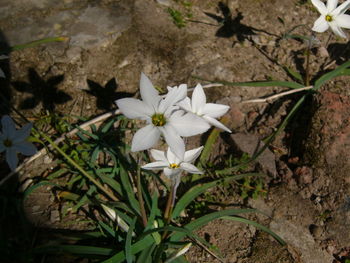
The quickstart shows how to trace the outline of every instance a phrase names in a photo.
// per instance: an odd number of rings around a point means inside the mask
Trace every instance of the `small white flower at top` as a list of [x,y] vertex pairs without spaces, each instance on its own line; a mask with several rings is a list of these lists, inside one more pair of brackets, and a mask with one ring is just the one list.
[[224,130],[231,133],[231,130],[224,125],[216,119],[222,116],[229,110],[229,106],[220,104],[210,103],[206,103],[206,97],[202,87],[199,83],[195,88],[192,94],[192,100],[188,97],[178,103],[179,106],[186,111],[194,113],[202,118],[211,125]]
[[33,124],[29,123],[24,126],[19,130],[16,130],[15,124],[10,116],[6,115],[2,117],[1,122],[2,128],[2,132],[0,132],[0,152],[6,151],[6,160],[9,166],[12,171],[16,169],[18,162],[17,152],[19,152],[26,156],[30,156],[36,154],[37,150],[33,144],[27,141],[31,131],[32,125]]
[[177,157],[171,150],[172,149],[168,148],[167,152],[162,151],[154,149],[153,148],[150,152],[155,162],[149,163],[140,167],[148,170],[163,170],[164,174],[173,182],[173,184],[177,186],[180,182],[181,178],[181,173],[184,171],[194,174],[204,174],[197,167],[192,164],[198,157],[201,153],[203,146],[185,152],[181,158]]
[[345,2],[338,6],[338,0],[328,0],[326,6],[322,1],[318,0],[311,0],[312,3],[317,9],[321,15],[314,23],[312,30],[321,33],[326,31],[330,27],[333,32],[338,36],[344,38],[348,38],[342,29],[343,28],[350,29],[350,15],[344,14],[350,6],[350,0],[345,1]]
[[183,84],[177,87],[171,88],[164,98],[160,95],[146,75],[142,73],[140,83],[140,90],[142,101],[134,98],[126,98],[117,100],[116,103],[121,112],[128,118],[133,119],[145,120],[148,124],[136,132],[133,138],[132,143],[131,150],[135,152],[148,149],[155,145],[162,134],[166,142],[174,153],[180,157],[184,155],[185,149],[185,145],[182,137],[187,137],[197,135],[207,131],[210,127],[207,123],[197,116],[193,114],[187,114],[181,110],[175,104],[186,97],[187,91],[187,85]]

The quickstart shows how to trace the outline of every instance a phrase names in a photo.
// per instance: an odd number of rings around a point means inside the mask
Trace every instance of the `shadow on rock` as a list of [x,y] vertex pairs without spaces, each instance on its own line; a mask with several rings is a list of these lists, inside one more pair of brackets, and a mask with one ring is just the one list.
[[349,42],[345,44],[339,43],[333,43],[328,46],[328,52],[331,59],[336,61],[337,65],[340,65],[350,60],[350,47]]
[[21,101],[20,106],[21,109],[32,109],[42,102],[43,110],[54,111],[56,104],[63,104],[73,99],[72,97],[66,93],[60,90],[56,87],[64,80],[64,75],[60,75],[51,77],[47,80],[45,80],[39,76],[39,74],[32,67],[28,71],[28,75],[29,83],[20,81],[12,82],[12,84],[17,91],[33,95]]
[[10,86],[11,73],[10,70],[9,58],[8,56],[10,52],[10,46],[9,46],[5,37],[1,30],[0,31],[0,75],[1,73],[0,80],[0,115],[10,114],[10,108],[4,105],[8,104],[11,105],[12,97],[12,92]]
[[87,79],[87,83],[89,88],[89,90],[84,90],[84,93],[85,92],[95,97],[96,97],[96,107],[99,109],[105,110],[109,111],[113,107],[115,100],[127,97],[131,97],[135,94],[131,93],[125,92],[116,92],[118,85],[114,77],[107,82],[107,83],[104,87],[96,82],[91,80]]

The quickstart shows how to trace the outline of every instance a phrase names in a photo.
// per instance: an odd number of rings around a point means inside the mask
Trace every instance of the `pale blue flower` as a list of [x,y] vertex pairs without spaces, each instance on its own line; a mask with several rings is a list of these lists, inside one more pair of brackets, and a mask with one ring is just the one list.
[[15,124],[9,115],[4,115],[1,120],[2,128],[2,132],[0,132],[0,152],[6,151],[6,160],[11,170],[15,170],[18,164],[17,151],[24,155],[29,156],[34,155],[37,150],[33,144],[27,141],[31,131],[32,126],[31,122],[27,124],[20,129],[16,130]]

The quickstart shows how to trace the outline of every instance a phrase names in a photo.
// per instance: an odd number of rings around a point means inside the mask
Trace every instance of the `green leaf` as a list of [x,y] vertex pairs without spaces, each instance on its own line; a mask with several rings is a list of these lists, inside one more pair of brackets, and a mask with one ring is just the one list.
[[281,67],[286,71],[286,73],[290,75],[297,80],[298,80],[302,83],[303,83],[303,79],[300,73],[295,71],[290,68],[286,66]]
[[254,221],[249,220],[241,217],[231,216],[225,216],[227,217],[222,217],[222,219],[226,219],[234,221],[240,222],[251,225],[269,234],[277,240],[281,245],[285,245],[286,244],[282,238],[281,238],[275,233],[268,228]]
[[152,260],[152,254],[155,249],[157,246],[157,244],[152,244],[152,246],[147,248],[143,250],[138,258],[136,263],[153,263]]
[[113,254],[114,249],[97,247],[91,246],[66,245],[65,245],[56,245],[52,246],[44,246],[33,249],[34,253],[43,254],[54,254],[67,253],[83,255],[92,255],[109,256]]
[[128,173],[125,169],[125,168],[121,163],[120,165],[120,173],[119,173],[122,185],[124,189],[124,193],[126,194],[128,201],[130,205],[138,215],[141,215],[140,212],[139,204],[136,198],[135,199],[135,194],[132,185],[131,185]]
[[339,76],[344,75],[344,73],[348,74],[349,72],[347,68],[350,66],[350,61],[347,61],[340,66],[335,69],[334,70],[323,75],[315,81],[314,87],[313,90],[316,90],[320,88],[325,83],[331,79],[336,77]]
[[137,219],[137,217],[135,217],[129,227],[129,229],[127,233],[125,244],[125,251],[126,259],[127,263],[132,263],[133,259],[131,249],[132,238],[133,234],[133,230],[134,230]]
[[296,89],[305,87],[303,85],[295,82],[283,81],[262,81],[242,82],[237,82],[217,81],[212,81],[204,79],[200,77],[195,76],[191,76],[193,77],[200,80],[207,81],[213,83],[220,83],[227,86],[240,86],[259,87],[274,87],[276,86],[293,88]]
[[[131,246],[131,254],[134,255],[142,251],[155,243],[152,237],[150,236],[148,236],[143,239],[137,242]],[[123,251],[121,251],[110,258],[100,263],[120,263],[124,261],[125,259],[125,252]]]
[[[214,220],[217,219],[227,216],[238,215],[238,214],[255,212],[257,211],[254,209],[227,209],[229,210],[225,210],[212,213],[201,217],[185,225],[184,228],[188,230],[191,233],[197,229]],[[178,241],[182,239],[186,234],[181,231],[181,232],[173,234],[170,239],[170,241]]]
[[49,186],[54,186],[60,188],[61,188],[61,186],[57,184],[47,181],[42,181],[38,183],[31,186],[26,189],[23,195],[24,201],[33,191],[42,186],[51,185]]
[[244,174],[236,175],[220,179],[218,179],[212,182],[206,183],[201,185],[197,185],[193,187],[184,194],[177,202],[172,214],[172,218],[174,218],[174,219],[180,215],[181,211],[183,211],[195,198],[209,189],[215,186],[235,180],[237,180],[250,176],[265,176],[264,174],[252,173],[246,173],[248,174]]

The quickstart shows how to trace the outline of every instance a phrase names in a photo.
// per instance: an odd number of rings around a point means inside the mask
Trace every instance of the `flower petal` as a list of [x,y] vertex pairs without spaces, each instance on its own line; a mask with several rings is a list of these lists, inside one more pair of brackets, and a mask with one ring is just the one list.
[[204,147],[202,146],[197,148],[196,148],[185,152],[184,157],[184,162],[191,163],[193,163],[198,157],[201,153]]
[[160,135],[160,133],[159,129],[154,126],[150,124],[138,130],[135,134],[133,138],[132,143],[131,151],[135,152],[148,149],[155,145],[159,139]]
[[183,160],[183,156],[181,156],[182,158],[178,158],[171,150],[170,146],[167,151],[167,154],[166,154],[168,162],[171,164],[178,164],[183,161]]
[[231,133],[231,130],[224,125],[222,123],[215,119],[208,116],[203,116],[204,119],[209,123],[217,128],[223,129],[224,130],[230,133]]
[[169,122],[175,129],[177,133],[181,136],[187,137],[196,135],[201,134],[207,131],[210,127],[210,125],[204,120],[200,117],[192,113],[188,113],[182,116],[174,116],[172,115],[169,120]]
[[186,97],[187,91],[187,86],[186,84],[182,84],[178,87],[175,87],[169,90],[169,91],[164,99],[160,101],[159,109],[158,107],[159,112],[164,112],[170,107],[174,105],[178,102],[182,100]]
[[148,105],[153,108],[156,109],[161,98],[159,95],[158,91],[155,89],[152,83],[148,77],[143,73],[141,73],[140,84],[140,92],[142,100]]
[[7,148],[6,153],[6,160],[11,170],[13,171],[17,168],[18,160],[17,154],[15,150],[11,147],[9,148]]
[[347,38],[347,37],[343,30],[338,26],[334,24],[330,24],[331,29],[336,35],[341,37],[343,38]]
[[161,161],[168,162],[167,157],[166,159],[165,153],[164,151],[156,150],[157,149],[154,149],[150,150],[151,155],[153,158],[154,159],[158,161]]
[[132,119],[138,119],[145,120],[151,116],[152,116],[154,112],[153,108],[147,105],[147,104],[140,100],[132,98],[122,98],[124,99],[120,99],[115,102],[120,110],[127,118]]
[[16,132],[16,129],[15,124],[10,116],[6,115],[4,115],[1,120],[2,128],[2,134],[7,138],[8,138],[12,139]]
[[180,164],[180,167],[184,170],[190,173],[199,174],[203,174],[203,172],[199,170],[196,166],[192,165],[193,164],[183,162],[183,163]]
[[184,154],[185,150],[185,145],[183,140],[180,136],[176,131],[173,126],[169,125],[165,125],[161,130],[165,140],[171,149],[171,150],[178,158],[183,159]]
[[168,162],[161,161],[157,161],[157,162],[148,163],[148,164],[141,166],[141,168],[149,170],[161,170],[169,166]]
[[191,101],[189,97],[186,97],[186,98],[176,104],[178,105],[184,110],[188,112],[192,112]]
[[227,105],[211,103],[208,103],[202,108],[201,113],[201,114],[209,116],[215,118],[221,117],[223,115],[228,111],[230,107]]
[[312,4],[316,7],[320,14],[325,15],[329,12],[328,11],[325,5],[322,1],[318,0],[311,0]]
[[350,0],[348,0],[344,2],[331,12],[330,15],[335,16],[337,16],[345,13],[350,6]]
[[0,78],[6,78],[6,76],[2,69],[0,67]]
[[326,31],[329,27],[329,23],[326,21],[325,16],[323,16],[323,15],[319,17],[314,23],[312,30],[316,32],[320,32],[321,33]]
[[328,12],[330,12],[334,10],[334,8],[335,10],[338,4],[338,0],[328,0],[327,3],[326,7],[327,7]]
[[25,141],[30,135],[32,127],[33,127],[32,123],[27,123],[29,124],[24,125],[21,129],[16,131],[14,136],[13,137],[13,143],[17,143]]
[[22,141],[22,142],[14,144],[12,147],[16,151],[21,153],[26,156],[30,156],[34,155],[37,151],[36,147],[31,143],[26,141]]
[[337,24],[339,27],[344,28],[350,29],[350,15],[344,14],[340,15],[335,18],[336,25]]
[[180,173],[181,175],[181,169],[174,169],[166,168],[164,169],[164,173],[170,180],[171,178],[171,180],[176,178],[176,175],[177,177]]
[[195,114],[196,113],[206,104],[206,97],[203,89],[201,85],[199,83],[195,88],[192,95],[192,110]]

